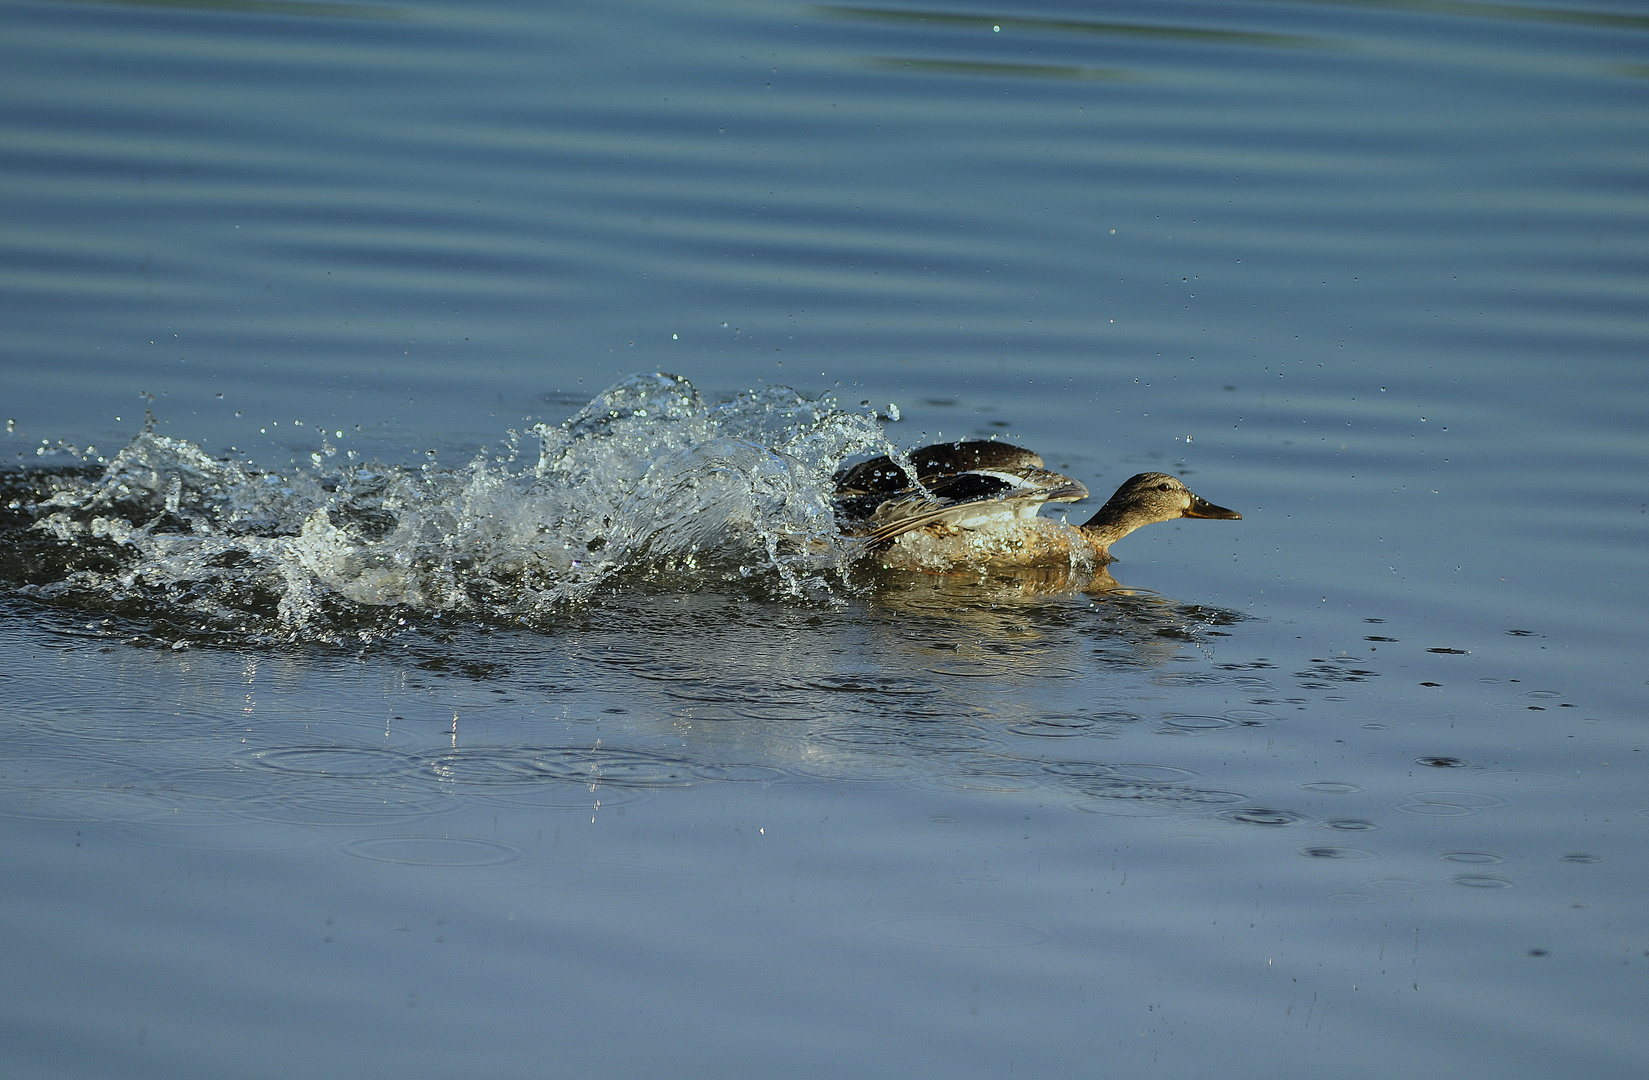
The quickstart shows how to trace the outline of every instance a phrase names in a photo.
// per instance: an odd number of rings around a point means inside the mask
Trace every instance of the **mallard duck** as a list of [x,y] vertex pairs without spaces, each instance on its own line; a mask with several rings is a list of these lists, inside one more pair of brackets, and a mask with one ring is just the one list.
[[1207,502],[1173,476],[1158,472],[1141,473],[1125,481],[1094,516],[1077,526],[1037,515],[1043,503],[1079,501],[1089,494],[1084,484],[1047,469],[1042,458],[1029,450],[993,441],[963,441],[922,447],[909,455],[917,477],[887,457],[878,457],[835,474],[836,514],[845,534],[859,538],[887,567],[945,573],[974,568],[1068,568],[1094,571],[1115,560],[1108,550],[1113,543],[1144,525],[1183,517],[1240,520],[1239,513]]

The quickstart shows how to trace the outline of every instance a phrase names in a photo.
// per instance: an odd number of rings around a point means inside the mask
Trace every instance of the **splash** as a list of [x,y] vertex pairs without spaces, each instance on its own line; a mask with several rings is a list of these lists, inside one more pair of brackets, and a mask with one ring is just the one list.
[[462,469],[357,464],[326,472],[321,454],[315,472],[274,473],[211,456],[189,441],[143,432],[102,469],[30,474],[22,496],[11,498],[1,582],[36,598],[120,611],[165,612],[189,629],[298,639],[369,638],[413,615],[473,615],[525,622],[633,579],[748,581],[776,596],[827,595],[842,587],[858,549],[837,531],[831,504],[831,475],[846,457],[894,451],[874,418],[779,386],[748,391],[727,402],[709,403],[680,377],[654,373],[623,379],[566,421],[511,434],[507,455],[477,458]]

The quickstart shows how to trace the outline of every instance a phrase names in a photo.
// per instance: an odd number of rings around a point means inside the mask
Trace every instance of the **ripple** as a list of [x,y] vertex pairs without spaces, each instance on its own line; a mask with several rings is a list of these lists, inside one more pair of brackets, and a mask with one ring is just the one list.
[[1008,726],[1005,730],[1018,735],[1040,738],[1068,738],[1090,735],[1098,725],[1088,718],[1076,717],[1046,716]]
[[1468,763],[1462,759],[1446,756],[1423,756],[1415,759],[1415,763],[1423,766],[1435,768],[1460,768],[1467,767]]
[[999,740],[974,732],[940,730],[928,731],[914,729],[906,733],[904,744],[912,752],[926,754],[976,754],[982,751],[1002,749]]
[[[700,764],[674,754],[614,747],[543,746],[539,747],[468,747],[435,756],[428,765],[442,781],[477,787],[517,786],[547,783],[579,784],[589,787],[648,788],[686,787],[698,783],[740,779],[744,767]],[[770,778],[775,772],[765,769],[761,778]]]
[[819,727],[810,730],[807,737],[811,741],[871,750],[896,750],[901,748],[905,741],[903,731],[887,725],[843,724]]
[[311,745],[256,750],[249,755],[252,762],[261,767],[288,774],[345,779],[368,779],[414,775],[423,764],[416,756],[392,749],[380,747],[339,745]]
[[1393,809],[1406,813],[1423,816],[1465,816],[1484,810],[1506,805],[1508,800],[1499,796],[1467,792],[1438,791],[1412,793],[1405,800],[1394,805]]
[[1310,846],[1300,849],[1300,854],[1314,859],[1360,861],[1365,861],[1377,858],[1375,853],[1363,849],[1327,846]]
[[1145,783],[1162,784],[1174,784],[1199,778],[1200,774],[1181,767],[1144,763],[1109,763],[1069,761],[1065,762],[1051,762],[1044,765],[1042,770],[1056,775],[1079,778],[1123,779]]
[[820,710],[817,700],[801,694],[771,693],[753,689],[746,684],[706,682],[674,686],[664,692],[664,696],[673,700],[735,707],[748,713],[753,710],[779,709],[784,711],[778,718],[814,715]]
[[1505,861],[1504,857],[1494,853],[1477,851],[1451,851],[1439,853],[1439,858],[1456,863],[1477,864],[1497,864]]
[[1049,930],[1029,924],[990,919],[955,917],[908,917],[885,919],[872,925],[878,935],[901,943],[936,948],[991,949],[1026,948],[1042,944],[1052,936]]
[[968,772],[960,774],[937,777],[924,786],[956,791],[995,793],[1022,793],[1038,790],[1046,785],[1034,777],[986,772]]
[[629,667],[629,674],[654,682],[683,683],[700,683],[710,679],[711,672],[696,664],[661,664],[655,660],[646,662],[648,666],[642,666],[641,662],[628,659],[602,658],[605,662]]
[[1118,814],[1117,806],[1126,804],[1142,809],[1129,811],[1129,815],[1180,812],[1241,802],[1247,797],[1239,793],[1194,787],[1183,782],[1198,775],[1189,770],[1149,764],[1110,764],[1086,762],[1052,762],[1041,766],[1044,773],[1062,778],[1064,786],[1077,793],[1103,802],[1098,805],[1077,805],[1075,809],[1104,814]]
[[1351,794],[1363,792],[1363,788],[1355,783],[1330,781],[1316,781],[1301,784],[1300,787],[1304,790],[1330,794]]
[[390,864],[447,867],[476,867],[509,863],[521,856],[519,849],[496,841],[456,837],[416,836],[393,836],[353,840],[337,847],[340,852],[351,857]]
[[[997,678],[1013,674],[1016,670],[1015,664],[1002,660],[956,660],[930,666],[926,670],[938,675],[957,678]],[[1041,674],[1040,668],[1038,672],[1039,678]]]
[[706,723],[740,723],[752,719],[740,706],[713,702],[672,707],[665,712],[667,716],[678,719]]
[[1456,876],[1452,880],[1453,884],[1476,889],[1505,889],[1514,887],[1514,882],[1508,879],[1492,875],[1469,874]]
[[1157,731],[1164,734],[1199,735],[1239,725],[1236,722],[1221,716],[1204,715],[1172,715],[1164,717]]
[[878,676],[861,673],[826,676],[794,684],[802,688],[838,693],[854,693],[883,695],[916,696],[934,693],[934,684],[930,681],[921,679]]
[[1204,686],[1222,684],[1230,681],[1229,677],[1221,674],[1194,672],[1175,672],[1153,676],[1150,681],[1156,685],[1166,687]]
[[358,826],[368,822],[385,824],[426,818],[458,809],[458,805],[437,788],[398,783],[360,783],[343,786],[304,786],[251,796],[229,804],[230,811],[239,816],[262,822],[323,827]]
[[[990,711],[982,706],[958,700],[943,694],[931,693],[925,700],[913,700],[898,698],[883,700],[871,695],[856,703],[838,703],[837,709],[841,714],[879,719],[892,715],[904,721],[920,722],[929,721],[951,722],[963,719],[990,716]],[[816,707],[810,716],[817,719],[828,710]]]
[[1601,861],[1601,857],[1587,853],[1569,853],[1559,857],[1561,861],[1574,864],[1594,864]]
[[1244,824],[1275,827],[1292,825],[1306,819],[1306,815],[1291,810],[1256,806],[1220,812],[1219,817],[1229,821]]
[[884,781],[908,777],[916,773],[918,765],[906,751],[902,733],[884,726],[846,724],[816,728],[794,749],[795,759],[785,763],[790,770],[800,774],[835,780]]
[[1220,806],[1243,801],[1241,793],[1166,785],[1151,785],[1120,779],[1106,781],[1092,780],[1077,786],[1080,793],[1097,799],[1128,800],[1155,804],[1167,809],[1192,809],[1211,806]]
[[1344,818],[1346,819],[1330,819],[1320,822],[1321,827],[1341,831],[1367,831],[1379,828],[1378,823],[1365,819]]
[[738,707],[738,712],[744,719],[767,722],[810,721],[816,719],[821,711],[818,707],[804,704],[791,704],[779,702],[758,702]]
[[1044,714],[1030,720],[1010,725],[1006,730],[1015,734],[1041,738],[1066,738],[1080,736],[1115,738],[1120,734],[1112,729],[1117,725],[1139,722],[1141,718],[1135,714],[1120,712],[1103,713]]

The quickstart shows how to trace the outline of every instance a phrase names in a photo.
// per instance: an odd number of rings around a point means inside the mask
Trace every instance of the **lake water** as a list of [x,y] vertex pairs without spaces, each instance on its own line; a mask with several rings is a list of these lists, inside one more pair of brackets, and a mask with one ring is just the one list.
[[[223,0],[0,0],[0,808],[1,1072],[27,1077],[820,1076],[1637,1077],[1649,1068],[1649,634],[1649,6],[1432,0],[1040,3],[1030,7],[722,2],[384,4]],[[1110,591],[1045,580],[879,574],[832,533],[828,474],[845,459],[945,438],[1019,441],[1094,490],[1078,521],[1132,472],[1166,470],[1244,519],[1155,525],[1118,543]]]

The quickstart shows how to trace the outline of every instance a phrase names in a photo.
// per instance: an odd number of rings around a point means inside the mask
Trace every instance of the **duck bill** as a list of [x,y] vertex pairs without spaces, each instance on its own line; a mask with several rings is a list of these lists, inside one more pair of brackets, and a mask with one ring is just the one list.
[[1191,505],[1183,512],[1182,517],[1228,520],[1241,520],[1241,515],[1235,511],[1212,504],[1198,496],[1192,494],[1191,499]]

